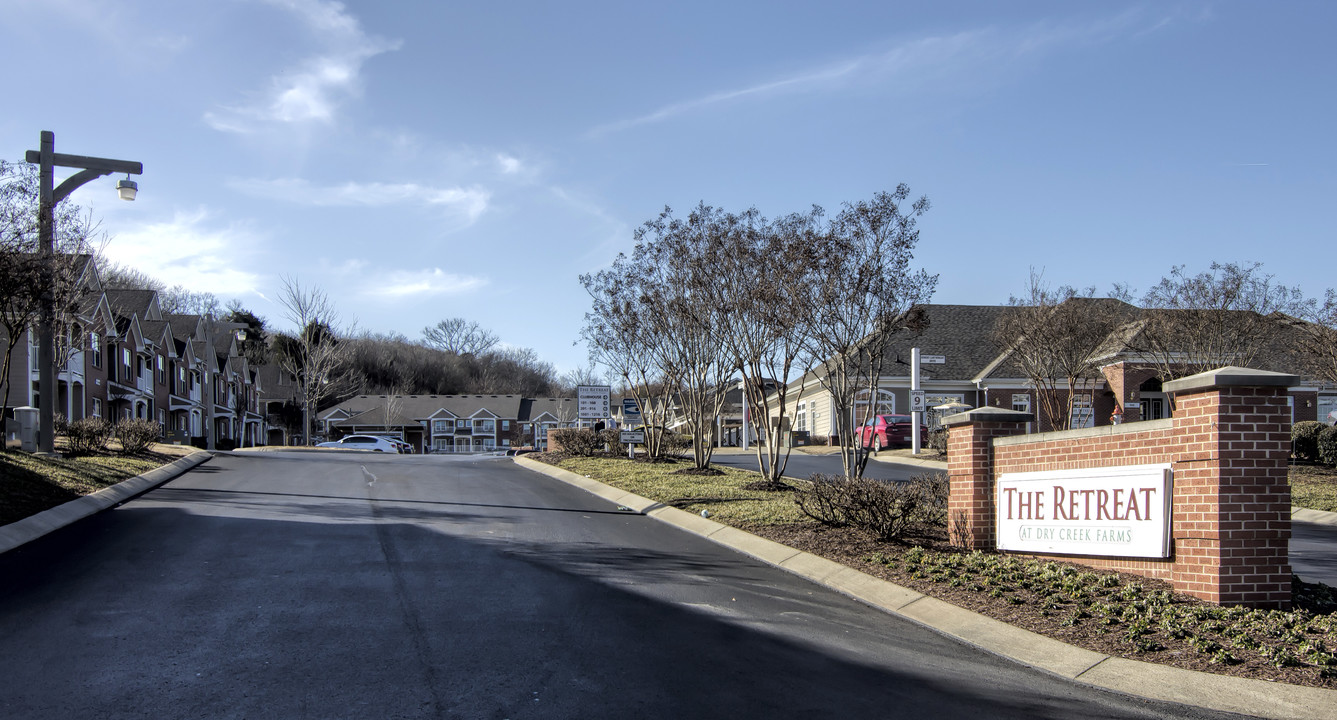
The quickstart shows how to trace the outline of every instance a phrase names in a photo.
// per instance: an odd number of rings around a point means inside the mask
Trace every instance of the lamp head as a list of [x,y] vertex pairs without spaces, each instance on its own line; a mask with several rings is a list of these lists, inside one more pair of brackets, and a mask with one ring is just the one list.
[[128,174],[126,179],[118,181],[116,186],[119,196],[122,200],[131,201],[135,200],[137,192],[137,183],[129,179]]

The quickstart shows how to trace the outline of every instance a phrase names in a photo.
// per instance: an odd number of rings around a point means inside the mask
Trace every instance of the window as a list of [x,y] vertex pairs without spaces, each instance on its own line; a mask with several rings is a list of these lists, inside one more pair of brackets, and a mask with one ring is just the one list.
[[795,430],[800,431],[806,431],[809,429],[807,423],[807,407],[808,403],[804,402],[798,403],[795,415]]
[[92,366],[100,368],[102,365],[102,361],[101,338],[97,333],[90,333],[90,347],[92,358]]
[[157,374],[158,380],[156,381],[160,384],[164,384],[166,380],[164,361],[163,357],[160,355],[156,357]]
[[495,432],[495,421],[488,419],[490,420],[481,420],[475,421],[474,425],[476,433],[490,434]]
[[501,420],[501,431],[510,431],[510,420]]
[[1088,428],[1094,426],[1094,414],[1092,404],[1092,397],[1090,393],[1076,394],[1073,399],[1072,410],[1070,418],[1070,429]]
[[450,419],[437,419],[433,421],[433,433],[449,433],[453,431],[454,427],[454,421]]
[[92,417],[102,417],[102,400],[96,397],[92,399]]

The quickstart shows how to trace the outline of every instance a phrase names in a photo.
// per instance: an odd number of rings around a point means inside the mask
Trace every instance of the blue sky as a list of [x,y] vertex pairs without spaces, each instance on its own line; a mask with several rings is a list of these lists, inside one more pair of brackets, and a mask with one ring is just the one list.
[[107,255],[166,281],[234,299],[283,328],[275,298],[283,274],[322,288],[361,329],[418,337],[423,327],[455,315],[477,321],[514,346],[532,348],[563,371],[584,363],[584,349],[574,345],[588,301],[577,279],[632,247],[632,230],[667,205],[683,211],[698,202],[774,215],[861,199],[904,182],[934,203],[922,223],[918,263],[941,276],[935,302],[994,305],[1021,291],[1032,265],[1054,284],[1148,287],[1178,263],[1200,271],[1211,261],[1261,261],[1278,280],[1315,296],[1336,285],[1332,210],[1336,196],[1337,4],[1326,2],[819,2],[328,2],[321,0],[121,0],[0,0],[7,103],[0,117],[0,154],[15,161],[52,129],[58,152],[143,161],[138,201],[116,201],[112,178],[93,182],[74,194],[108,232]]

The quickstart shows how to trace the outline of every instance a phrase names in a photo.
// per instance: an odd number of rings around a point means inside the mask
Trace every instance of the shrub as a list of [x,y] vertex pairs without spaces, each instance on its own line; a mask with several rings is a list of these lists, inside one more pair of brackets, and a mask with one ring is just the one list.
[[593,430],[588,428],[564,428],[550,430],[548,434],[549,442],[561,450],[572,455],[582,457],[589,457],[602,450],[603,442]]
[[610,453],[620,456],[625,456],[627,452],[627,446],[621,443],[620,436],[621,431],[618,429],[609,428],[602,431],[600,438],[602,442],[606,444]]
[[114,428],[114,434],[121,445],[123,455],[135,455],[144,452],[150,444],[158,440],[161,435],[161,429],[157,422],[147,419],[138,419],[124,418],[117,422]]
[[69,452],[73,455],[86,455],[105,450],[113,434],[113,426],[104,419],[96,417],[88,417],[68,423],[67,428],[67,435],[69,443]]
[[1318,437],[1326,426],[1322,423],[1315,421],[1301,421],[1293,424],[1291,432],[1292,454],[1297,460],[1314,461],[1319,460],[1318,449]]
[[1317,451],[1320,462],[1328,465],[1337,466],[1337,426],[1326,426],[1319,434],[1317,440]]
[[929,442],[929,447],[940,455],[946,455],[947,451],[948,432],[946,427],[940,427],[931,431],[928,438]]
[[943,523],[946,519],[946,478],[940,474],[919,476],[906,483],[816,474],[811,477],[811,488],[795,492],[795,501],[804,514],[824,524],[835,526],[855,526],[885,540],[898,539],[914,522],[921,521]]

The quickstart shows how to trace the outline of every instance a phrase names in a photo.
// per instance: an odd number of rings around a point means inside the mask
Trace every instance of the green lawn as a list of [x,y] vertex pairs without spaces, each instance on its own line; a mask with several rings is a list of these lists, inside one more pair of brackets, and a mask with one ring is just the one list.
[[680,474],[676,471],[691,467],[691,463],[655,464],[608,458],[570,458],[560,463],[562,468],[623,490],[694,513],[707,509],[713,518],[725,524],[784,524],[807,520],[798,509],[790,492],[744,490],[743,485],[760,480],[760,474],[728,468],[718,468],[724,474],[707,476]]
[[1292,504],[1296,506],[1337,513],[1337,469],[1322,466],[1304,465],[1292,465],[1290,471],[1292,494]]
[[188,450],[170,446],[154,446],[154,450],[141,456],[130,457],[108,454],[66,459],[38,457],[19,451],[0,452],[0,525],[7,524],[94,492],[176,460]]

